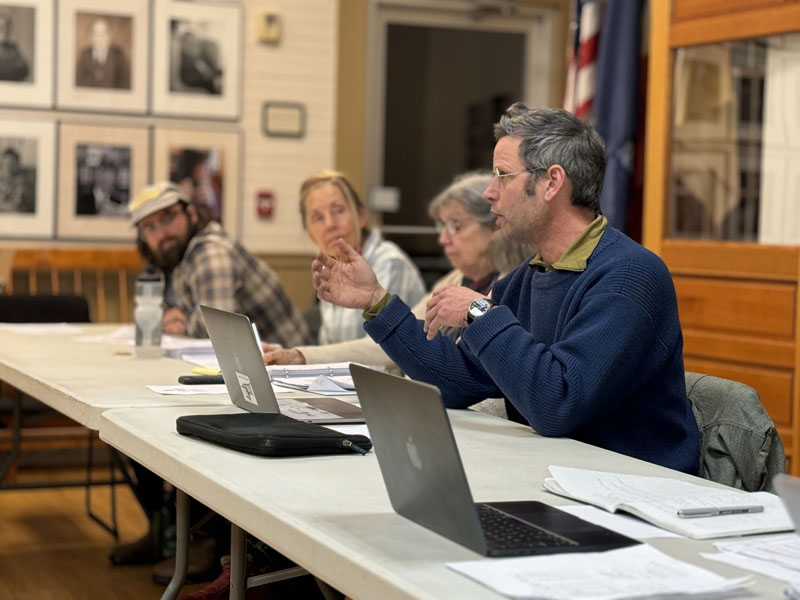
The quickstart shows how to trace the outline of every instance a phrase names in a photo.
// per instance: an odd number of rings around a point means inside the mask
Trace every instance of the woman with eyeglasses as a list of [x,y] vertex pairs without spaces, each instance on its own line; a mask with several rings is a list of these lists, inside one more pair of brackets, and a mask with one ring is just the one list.
[[[490,212],[490,203],[482,197],[491,180],[491,173],[468,173],[458,177],[429,203],[429,213],[437,224],[438,240],[454,270],[435,284],[433,290],[447,285],[460,284],[486,295],[500,274],[509,271],[532,254],[529,245],[509,242],[493,234],[496,216]],[[371,338],[365,337],[353,341],[315,346],[303,346],[290,349],[270,348],[263,356],[265,364],[306,364],[345,361],[392,366],[391,360]],[[424,319],[427,301],[431,298],[429,293],[414,306],[413,312],[420,319]],[[460,328],[445,328],[441,333],[455,337],[459,336]]]
[[[300,209],[305,229],[314,244],[323,252],[333,254],[332,244],[342,238],[360,253],[375,272],[378,279],[390,292],[410,303],[416,303],[425,293],[425,287],[419,271],[408,256],[394,243],[383,239],[378,230],[367,228],[368,217],[365,206],[351,184],[343,174],[337,171],[325,170],[312,175],[300,185]],[[321,300],[319,344],[331,344],[364,337],[362,310],[343,308]]]

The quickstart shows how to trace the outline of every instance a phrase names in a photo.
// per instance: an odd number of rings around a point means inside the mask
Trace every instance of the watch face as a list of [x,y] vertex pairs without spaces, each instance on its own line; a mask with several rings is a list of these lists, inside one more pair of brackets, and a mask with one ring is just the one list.
[[476,318],[486,314],[493,305],[491,301],[484,298],[479,298],[471,303],[468,311],[467,322],[470,323]]
[[485,312],[490,307],[490,303],[484,299],[478,299],[473,302],[473,307],[477,313],[481,313]]

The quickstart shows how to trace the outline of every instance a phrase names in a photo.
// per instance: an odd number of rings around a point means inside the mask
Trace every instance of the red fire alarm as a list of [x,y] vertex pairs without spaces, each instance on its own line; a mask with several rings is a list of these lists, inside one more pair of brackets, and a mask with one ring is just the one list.
[[256,210],[259,217],[263,219],[270,219],[273,217],[274,207],[274,197],[272,192],[268,190],[259,190],[256,194]]

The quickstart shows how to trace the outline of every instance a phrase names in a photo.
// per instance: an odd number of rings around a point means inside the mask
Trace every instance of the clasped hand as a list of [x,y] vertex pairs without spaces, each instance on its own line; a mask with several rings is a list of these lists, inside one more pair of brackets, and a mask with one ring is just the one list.
[[427,304],[424,327],[428,340],[432,340],[442,326],[466,327],[466,317],[470,305],[475,299],[487,297],[466,287],[457,285],[449,285],[436,290]]
[[167,309],[164,313],[162,319],[162,328],[164,333],[172,335],[186,335],[187,327],[187,318],[180,308],[174,306]]
[[263,351],[262,358],[265,365],[269,365],[274,364],[278,365],[297,364],[307,364],[304,356],[298,349],[286,349],[279,345],[262,342],[262,349]]

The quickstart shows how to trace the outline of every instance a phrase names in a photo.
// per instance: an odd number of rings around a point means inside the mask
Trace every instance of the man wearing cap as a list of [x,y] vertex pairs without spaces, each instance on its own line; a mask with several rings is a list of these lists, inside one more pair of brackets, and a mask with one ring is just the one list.
[[305,322],[292,304],[274,272],[223,230],[219,223],[213,220],[205,207],[191,203],[174,183],[162,182],[145,189],[131,202],[129,208],[132,220],[138,231],[137,245],[141,255],[164,273],[166,278],[165,299],[169,308],[165,311],[163,325],[164,333],[202,337],[207,335],[199,308],[201,304],[247,315],[255,322],[262,340],[275,342],[289,347],[310,342],[310,337]]
[[[128,204],[132,221],[138,232],[137,245],[141,255],[165,274],[165,299],[168,306],[163,319],[164,332],[175,335],[206,336],[206,331],[199,308],[202,304],[247,315],[254,321],[263,340],[274,341],[288,347],[309,342],[310,337],[304,321],[292,304],[274,272],[223,230],[218,222],[213,221],[206,206],[191,203],[175,183],[160,182],[144,190]],[[154,519],[164,501],[163,481],[134,461],[135,482],[134,492],[148,518],[149,530],[141,539],[114,547],[109,559],[116,564],[152,563],[158,559],[155,546]],[[216,543],[229,537],[229,530],[225,519],[213,518],[195,535],[189,549],[187,582],[195,583],[214,579],[219,569],[218,555],[225,544]],[[153,566],[153,580],[167,585],[174,570],[174,559],[166,559]]]

